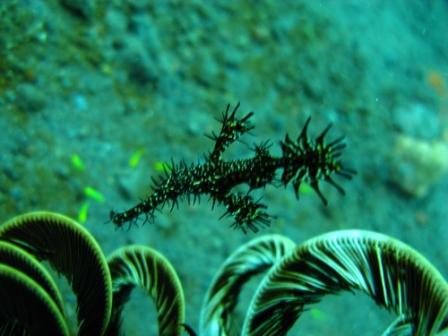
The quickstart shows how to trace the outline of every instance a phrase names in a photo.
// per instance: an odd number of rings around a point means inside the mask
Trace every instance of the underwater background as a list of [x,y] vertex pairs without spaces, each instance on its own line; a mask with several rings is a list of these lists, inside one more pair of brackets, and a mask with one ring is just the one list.
[[[44,0],[0,1],[0,222],[27,211],[44,209],[62,213],[78,220],[95,236],[106,255],[124,244],[147,244],[165,255],[175,267],[185,290],[187,323],[197,330],[200,307],[208,285],[222,262],[241,244],[264,233],[281,233],[297,243],[332,230],[357,228],[377,231],[398,238],[419,251],[448,279],[448,0],[398,0],[256,1]],[[279,141],[287,134],[296,139],[308,116],[312,118],[308,132],[315,137],[331,122],[333,126],[327,140],[344,135],[348,146],[341,157],[345,165],[358,171],[352,181],[338,180],[346,192],[345,197],[323,182],[322,191],[330,203],[325,207],[314,192],[305,186],[298,202],[292,189],[270,186],[256,192],[274,218],[269,228],[245,234],[231,228],[232,218],[220,218],[225,209],[218,205],[212,208],[206,197],[193,204],[183,201],[171,213],[169,207],[156,214],[155,223],[118,231],[109,220],[109,211],[124,211],[149,195],[151,178],[162,174],[165,161],[197,163],[213,148],[213,142],[203,135],[220,129],[219,119],[227,104],[240,103],[240,117],[254,110],[252,133],[230,147],[224,158],[231,160],[250,157],[252,144],[272,140],[272,153],[280,153]],[[346,294],[326,298],[298,320],[291,334],[318,335],[378,335],[394,318],[363,294]],[[156,334],[155,309],[143,293],[136,290],[125,312],[125,324],[128,335]],[[244,290],[235,320],[241,320],[257,283],[254,279]],[[68,292],[71,314],[75,314],[75,305]]]

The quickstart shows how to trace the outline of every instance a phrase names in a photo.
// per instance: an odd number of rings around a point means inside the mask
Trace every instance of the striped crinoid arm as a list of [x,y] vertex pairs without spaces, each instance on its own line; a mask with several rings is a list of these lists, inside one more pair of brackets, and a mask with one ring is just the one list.
[[[109,321],[112,303],[111,290],[112,284],[106,260],[98,244],[94,238],[83,226],[72,219],[57,213],[42,211],[36,211],[23,214],[12,218],[0,226],[0,240],[8,242],[24,250],[36,259],[45,261],[60,274],[66,277],[77,299],[78,335],[103,335]],[[0,295],[0,302],[8,302],[8,299]],[[22,269],[16,262],[12,265],[16,269]],[[30,314],[25,315],[34,319],[39,315]],[[39,335],[50,334],[43,332],[30,332]],[[37,312],[39,308],[29,305],[33,309]],[[38,321],[38,325],[43,325],[44,321]],[[0,286],[7,290],[0,280]],[[21,284],[27,284],[18,278]],[[31,275],[28,267],[27,276]],[[37,279],[34,271],[33,280]],[[23,310],[19,314],[24,315]],[[8,295],[14,294],[10,291]],[[47,292],[49,287],[47,282]]]
[[267,271],[282,259],[287,253],[292,251],[295,245],[292,241],[287,238],[280,235],[266,235],[250,241],[236,250],[222,265],[216,274],[208,290],[201,310],[200,325],[200,335],[206,336],[219,335],[229,335],[231,327],[230,319],[233,311],[237,303],[239,295],[243,285],[253,276]]
[[407,245],[388,236],[372,232],[359,230],[349,230],[329,233],[310,240],[296,247],[294,251],[286,257],[264,278],[253,299],[243,327],[244,335],[285,335],[304,311],[312,304],[320,301],[324,295],[345,291],[360,290],[372,298],[376,304],[396,313],[400,319],[386,331],[390,335],[400,328],[406,328],[413,335],[445,335],[448,330],[448,284],[439,272],[421,255]]
[[108,259],[108,263],[111,271],[113,291],[113,304],[112,315],[107,335],[118,335],[122,334],[121,329],[122,319],[121,314],[125,304],[129,299],[132,290],[136,287],[142,288],[154,301],[156,307],[158,324],[159,335],[170,336],[182,335],[183,330],[183,326],[185,311],[183,290],[179,279],[174,269],[168,260],[162,255],[156,251],[146,246],[134,245],[117,249]]

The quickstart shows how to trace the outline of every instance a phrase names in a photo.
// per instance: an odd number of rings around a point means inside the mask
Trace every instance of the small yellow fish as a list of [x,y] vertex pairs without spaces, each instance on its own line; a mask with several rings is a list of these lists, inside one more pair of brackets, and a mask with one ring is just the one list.
[[129,167],[134,168],[138,165],[145,152],[145,150],[144,148],[140,148],[140,149],[134,152],[131,156],[129,160]]
[[158,161],[153,164],[153,168],[157,171],[160,172],[169,171],[167,172],[171,171],[171,169],[170,165],[165,162],[161,161]]
[[313,192],[313,191],[312,187],[308,184],[304,182],[303,181],[300,185],[299,189],[299,193],[304,194],[308,194]]
[[75,169],[76,170],[81,172],[85,170],[85,167],[83,162],[80,156],[76,154],[73,154],[71,157],[71,163],[72,165]]
[[309,311],[312,318],[318,321],[322,321],[326,319],[327,317],[324,312],[316,308],[311,308],[310,311]]
[[88,212],[90,204],[86,201],[81,206],[78,213],[78,222],[82,224],[85,224],[87,220],[88,216]]
[[84,193],[87,197],[92,199],[98,202],[104,202],[105,198],[103,194],[97,190],[92,187],[88,186],[84,188]]

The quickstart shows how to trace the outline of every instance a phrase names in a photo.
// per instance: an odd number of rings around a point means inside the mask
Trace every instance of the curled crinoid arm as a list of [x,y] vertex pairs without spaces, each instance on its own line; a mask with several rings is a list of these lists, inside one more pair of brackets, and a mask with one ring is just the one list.
[[259,227],[265,227],[269,226],[272,217],[263,210],[267,207],[258,201],[254,201],[250,195],[236,194],[227,194],[222,201],[226,207],[226,212],[220,217],[233,216],[234,218],[234,223],[230,226],[236,229],[241,229],[245,234],[249,230],[255,233],[259,231]]
[[230,104],[228,104],[225,112],[224,112],[220,121],[222,125],[219,135],[213,134],[208,137],[215,141],[215,145],[213,150],[210,156],[210,161],[215,161],[220,160],[222,154],[229,145],[236,141],[239,137],[245,133],[249,132],[254,127],[250,124],[249,120],[253,113],[254,112],[250,112],[240,119],[235,116],[240,104],[239,102],[235,107],[231,113],[230,111]]

